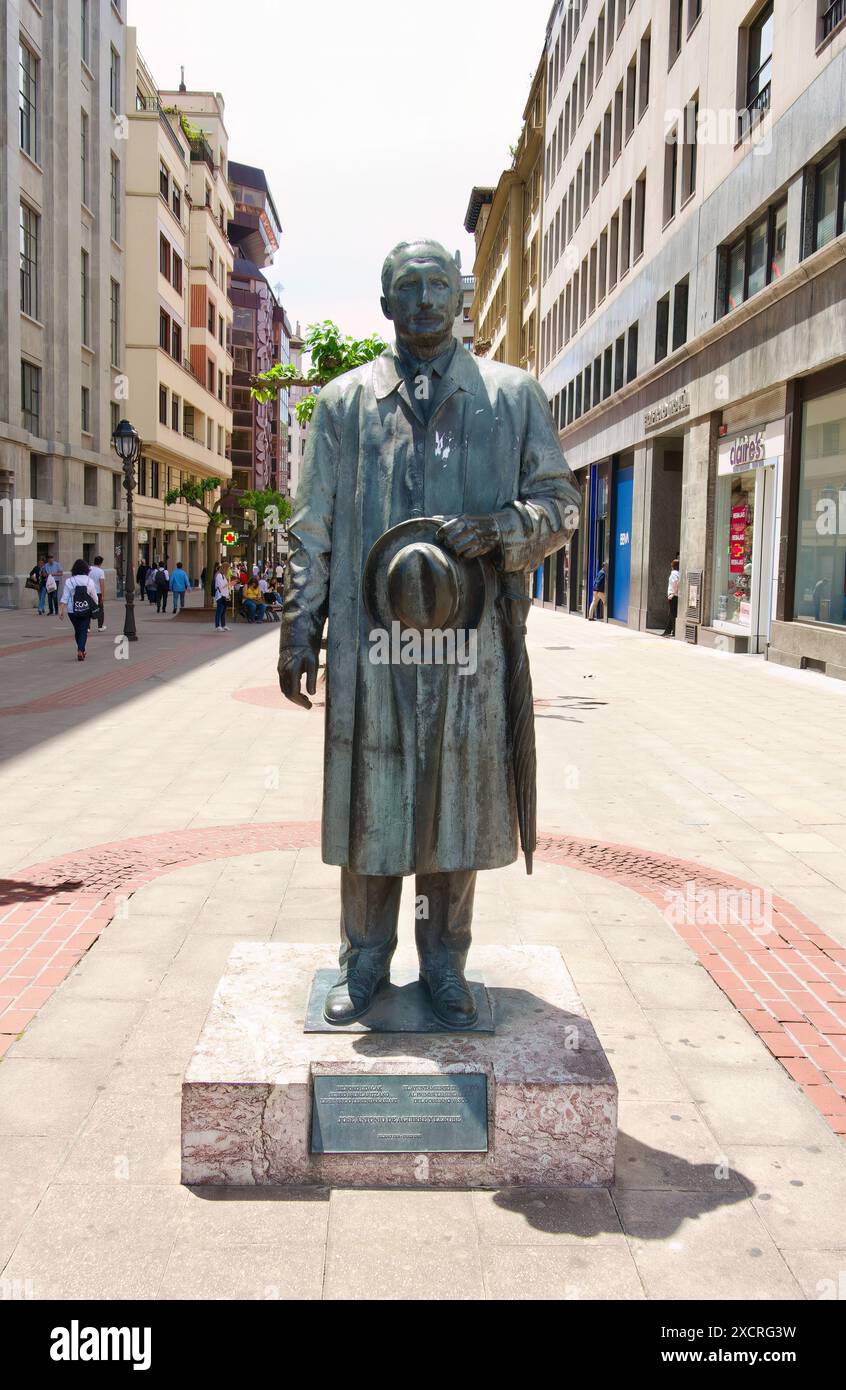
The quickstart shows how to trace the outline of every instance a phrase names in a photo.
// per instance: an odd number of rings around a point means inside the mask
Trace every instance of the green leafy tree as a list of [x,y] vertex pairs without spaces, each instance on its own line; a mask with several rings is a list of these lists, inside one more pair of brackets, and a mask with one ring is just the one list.
[[219,544],[218,533],[227,523],[227,519],[222,513],[219,500],[213,496],[221,486],[221,480],[209,477],[195,481],[184,481],[179,488],[168,491],[164,499],[167,506],[183,501],[203,512],[207,518],[206,533],[206,576],[204,588],[204,607],[209,608],[214,606],[212,591],[212,577],[214,565],[218,557]]
[[335,378],[379,356],[388,345],[377,333],[361,340],[342,334],[339,328],[330,319],[319,323],[309,325],[304,340],[305,349],[310,355],[310,365],[305,375],[293,363],[278,363],[251,379],[251,393],[255,399],[264,402],[271,400],[278,390],[296,385],[308,387],[311,393],[296,404],[296,415],[300,424],[306,424],[312,418],[317,390]]
[[[281,526],[292,515],[292,507],[290,499],[273,488],[268,487],[260,490],[250,489],[244,491],[238,499],[244,511],[244,527],[246,531],[250,553],[250,563],[255,564],[256,541],[259,529],[264,527],[270,530]],[[246,514],[251,512],[255,514],[255,520]]]

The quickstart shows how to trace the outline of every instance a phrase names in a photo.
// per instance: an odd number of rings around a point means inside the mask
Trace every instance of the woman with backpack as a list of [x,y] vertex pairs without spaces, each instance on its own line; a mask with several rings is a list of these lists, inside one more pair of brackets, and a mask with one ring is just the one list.
[[59,609],[59,616],[64,617],[66,611],[73,625],[77,649],[77,661],[84,661],[86,653],[86,644],[91,619],[99,612],[99,592],[89,573],[89,568],[84,560],[79,559],[73,563],[71,574],[65,582]]
[[215,601],[215,631],[227,632],[226,617],[227,607],[230,595],[229,581],[220,566],[217,562],[214,567],[212,582],[212,588]]

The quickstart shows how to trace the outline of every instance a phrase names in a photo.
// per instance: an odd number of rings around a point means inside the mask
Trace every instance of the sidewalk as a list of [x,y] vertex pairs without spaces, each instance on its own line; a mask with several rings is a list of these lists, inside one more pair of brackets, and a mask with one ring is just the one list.
[[[536,610],[530,618],[539,757],[539,856],[531,879],[520,866],[479,876],[474,939],[483,944],[547,943],[559,946],[609,1055],[621,1089],[617,1184],[610,1193],[262,1192],[187,1191],[179,1186],[179,1084],[231,946],[243,939],[337,943],[337,873],[318,858],[323,709],[306,714],[284,706],[275,687],[276,637],[243,625],[223,639],[202,625],[139,612],[139,642],[125,663],[114,660],[115,603],[84,667],[74,662],[72,642],[32,646],[49,620],[0,612],[1,707],[29,707],[0,719],[5,820],[0,852],[6,938],[0,945],[0,1006],[19,1012],[0,1071],[0,1280],[36,1297],[806,1298],[836,1297],[846,1258],[846,1105],[846,1023],[838,1018],[846,992],[846,748],[842,735],[846,690],[840,683]],[[667,903],[691,884],[714,893],[741,884],[772,896],[775,930],[759,935],[731,922],[672,925]],[[410,883],[401,949],[411,949]]]

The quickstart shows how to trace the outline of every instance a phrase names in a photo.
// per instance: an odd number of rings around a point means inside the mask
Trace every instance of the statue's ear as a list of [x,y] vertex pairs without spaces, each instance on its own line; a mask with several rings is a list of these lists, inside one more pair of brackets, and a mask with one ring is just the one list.
[[393,316],[389,308],[388,301],[384,295],[380,297],[380,302],[383,314],[387,319],[392,320]]

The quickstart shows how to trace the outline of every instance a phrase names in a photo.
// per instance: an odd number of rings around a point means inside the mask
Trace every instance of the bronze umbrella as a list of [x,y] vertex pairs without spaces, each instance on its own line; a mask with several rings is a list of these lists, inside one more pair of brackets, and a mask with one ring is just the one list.
[[500,576],[500,594],[497,603],[502,620],[508,673],[508,708],[512,747],[512,762],[521,846],[524,854],[527,874],[532,874],[532,856],[537,844],[536,803],[536,752],[532,684],[526,644],[526,620],[532,604],[522,585],[522,575]]

